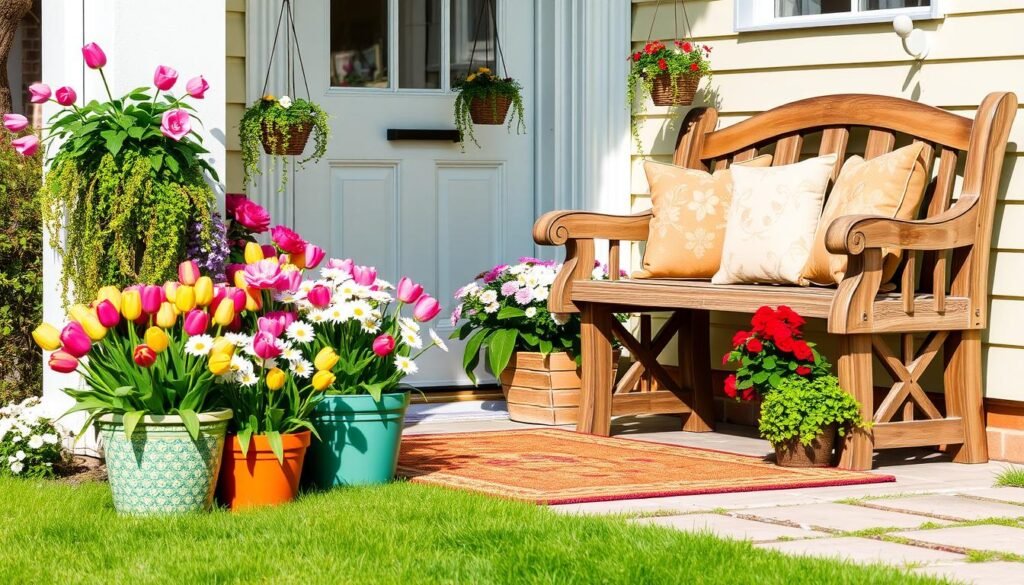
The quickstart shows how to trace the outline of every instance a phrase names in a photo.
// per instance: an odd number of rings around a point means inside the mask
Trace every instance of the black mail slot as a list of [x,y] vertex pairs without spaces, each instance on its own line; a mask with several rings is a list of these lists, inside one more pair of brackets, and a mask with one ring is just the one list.
[[454,129],[387,129],[386,134],[387,141],[441,141],[460,142],[460,133]]

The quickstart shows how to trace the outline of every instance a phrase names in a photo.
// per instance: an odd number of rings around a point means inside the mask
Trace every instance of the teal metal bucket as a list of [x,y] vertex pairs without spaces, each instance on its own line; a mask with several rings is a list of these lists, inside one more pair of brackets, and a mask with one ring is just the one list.
[[409,392],[383,394],[379,403],[368,395],[328,395],[317,405],[310,419],[320,437],[314,437],[308,450],[304,467],[303,484],[320,489],[329,489],[333,487],[381,484],[392,480],[395,473],[406,411],[409,403]]

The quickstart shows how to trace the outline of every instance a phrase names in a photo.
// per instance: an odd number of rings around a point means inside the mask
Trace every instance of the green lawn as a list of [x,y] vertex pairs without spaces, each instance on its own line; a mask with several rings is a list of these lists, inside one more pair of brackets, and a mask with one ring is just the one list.
[[748,544],[630,524],[620,518],[566,517],[535,506],[407,483],[305,496],[294,505],[236,514],[220,511],[211,514],[166,518],[131,518],[115,515],[106,484],[72,485],[0,479],[0,573],[3,583],[307,583],[724,583],[792,584],[807,583],[936,583],[889,569],[793,558],[752,548]]

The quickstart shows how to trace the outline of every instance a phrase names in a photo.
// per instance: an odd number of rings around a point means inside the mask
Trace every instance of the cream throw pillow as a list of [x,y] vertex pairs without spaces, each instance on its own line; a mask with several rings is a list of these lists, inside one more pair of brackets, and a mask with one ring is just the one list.
[[750,283],[807,284],[801,275],[810,255],[826,189],[837,158],[832,154],[789,165],[767,168],[733,167],[734,194],[728,216],[721,266],[711,281],[715,284]]
[[[732,198],[732,175],[729,169],[720,170],[713,173],[662,163],[648,161],[643,164],[650,187],[652,202],[652,214],[643,262],[643,270],[632,273],[634,278],[709,278],[719,269],[727,211]],[[756,167],[769,167],[772,160],[772,155],[763,155],[736,165]]]
[[[923,144],[916,143],[866,161],[861,156],[853,156],[845,162],[825,206],[817,231],[811,256],[803,271],[803,277],[815,284],[832,285],[842,280],[847,268],[847,256],[830,254],[825,247],[826,232],[835,219],[845,215],[868,214],[901,219],[913,219],[917,214],[923,198],[927,181],[925,163],[922,159]],[[901,256],[901,250],[889,251],[883,250],[883,269],[882,282],[887,284],[897,270]]]

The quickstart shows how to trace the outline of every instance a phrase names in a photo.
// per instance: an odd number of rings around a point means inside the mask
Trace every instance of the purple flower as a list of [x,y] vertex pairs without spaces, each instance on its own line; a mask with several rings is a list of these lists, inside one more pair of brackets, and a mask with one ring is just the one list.
[[451,315],[451,323],[452,327],[455,327],[460,319],[461,319],[463,306],[462,304],[458,304],[454,310]]
[[227,228],[218,213],[213,213],[209,238],[204,238],[202,232],[202,223],[197,221],[191,224],[188,235],[189,237],[186,248],[186,258],[197,262],[202,272],[206,273],[216,282],[222,282],[225,277],[225,265],[230,253],[227,241]]
[[488,284],[492,282],[497,279],[500,274],[508,268],[508,264],[501,264],[493,268],[485,274],[484,274],[482,278],[484,283]]
[[502,295],[506,297],[514,295],[519,289],[519,284],[515,281],[511,281],[503,283],[500,290]]
[[550,267],[556,266],[557,262],[553,260],[549,261],[545,261],[534,257],[525,256],[518,259],[520,263],[524,263],[541,266]]
[[521,305],[526,305],[530,303],[532,299],[532,293],[531,289],[527,288],[522,288],[515,293],[515,300]]

